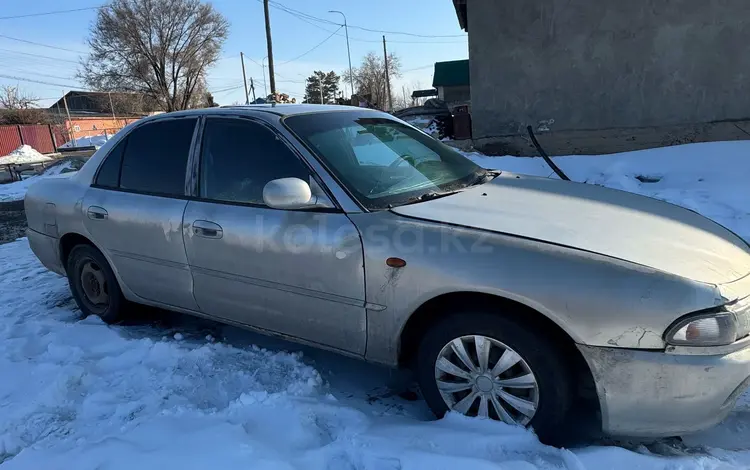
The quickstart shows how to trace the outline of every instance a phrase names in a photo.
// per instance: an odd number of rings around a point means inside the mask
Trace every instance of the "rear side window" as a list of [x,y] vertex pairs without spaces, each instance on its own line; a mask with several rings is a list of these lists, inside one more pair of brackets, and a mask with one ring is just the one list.
[[295,177],[310,182],[310,172],[303,162],[270,130],[262,125],[251,121],[240,119],[218,119],[210,118],[206,122],[202,143],[200,192],[202,197],[213,200],[264,205],[262,193],[264,187],[269,181],[280,178]]
[[172,119],[146,124],[137,128],[129,134],[122,158],[122,164],[119,187],[123,189],[165,195],[181,196],[185,194],[185,185],[186,167],[195,126],[198,119]]
[[108,155],[99,169],[95,184],[99,186],[111,188],[117,188],[119,185],[119,175],[122,158],[127,139],[122,139]]

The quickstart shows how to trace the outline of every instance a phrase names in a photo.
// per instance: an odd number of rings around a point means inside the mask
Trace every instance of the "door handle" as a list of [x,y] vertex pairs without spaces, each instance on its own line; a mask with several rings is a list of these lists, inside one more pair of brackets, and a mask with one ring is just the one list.
[[197,220],[193,222],[193,232],[196,236],[205,237],[203,238],[221,239],[223,235],[223,230],[221,226],[215,223],[209,221],[201,220]]
[[96,220],[103,220],[108,218],[108,212],[104,208],[97,206],[90,206],[87,210],[87,215],[89,219]]

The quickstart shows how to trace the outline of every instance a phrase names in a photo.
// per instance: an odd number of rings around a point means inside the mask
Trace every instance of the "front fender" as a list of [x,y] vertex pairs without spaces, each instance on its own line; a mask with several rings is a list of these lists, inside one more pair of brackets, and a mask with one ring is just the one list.
[[[716,286],[696,282],[643,266],[580,250],[507,235],[413,219],[385,212],[349,215],[361,232],[364,250],[368,303],[386,306],[382,311],[369,310],[367,359],[396,365],[400,334],[412,313],[430,299],[452,292],[475,292],[503,297],[523,304],[550,318],[578,344],[626,348],[664,349],[663,333],[672,322],[684,314],[722,304],[723,300]],[[401,257],[408,263],[402,268],[389,268],[384,261],[390,257]]]

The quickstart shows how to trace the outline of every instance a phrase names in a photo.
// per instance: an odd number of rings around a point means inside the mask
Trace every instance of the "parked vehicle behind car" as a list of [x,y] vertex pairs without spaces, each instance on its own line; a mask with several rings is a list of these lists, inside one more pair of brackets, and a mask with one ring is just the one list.
[[616,436],[670,436],[699,430],[721,422],[750,382],[750,250],[744,240],[694,212],[658,200],[596,186],[484,170],[452,149],[386,113],[349,107],[296,105],[204,109],[164,114],[136,121],[112,138],[73,176],[46,179],[30,187],[25,200],[30,247],[45,266],[67,278],[82,313],[120,322],[133,304],[145,304],[214,319],[328,349],[373,362],[413,369],[427,403],[438,417],[449,411],[532,427],[544,441],[555,442],[570,429],[577,402],[588,397],[604,432]]

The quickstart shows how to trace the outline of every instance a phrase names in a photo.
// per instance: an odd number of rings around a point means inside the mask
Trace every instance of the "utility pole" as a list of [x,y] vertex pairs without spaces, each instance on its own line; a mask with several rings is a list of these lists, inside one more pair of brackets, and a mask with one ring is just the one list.
[[322,77],[320,76],[318,76],[319,81],[320,93],[320,104],[324,104],[323,93],[323,86]]
[[391,90],[389,78],[389,69],[388,58],[386,46],[386,39],[384,34],[383,37],[384,60],[385,68],[385,75],[387,91],[387,106],[386,111],[390,111],[392,109],[392,105]]
[[75,133],[70,115],[65,92],[63,89],[63,99],[67,117],[70,134],[71,139],[72,138],[74,146],[76,145]]
[[265,23],[268,55],[269,77],[270,81],[271,93],[275,95],[276,91],[275,83],[274,64],[273,59],[272,44],[269,7],[269,0],[263,0],[264,7]]
[[111,96],[111,92],[108,92],[108,97],[113,119],[115,121],[115,125],[117,125],[116,122],[116,117],[114,108]]
[[343,12],[339,11],[329,11],[329,13],[337,13],[341,14],[344,20],[344,24],[345,32],[347,47],[347,51],[349,66],[349,78],[351,90],[351,95],[354,96],[353,81],[353,77],[351,60],[349,40],[348,33],[348,27],[346,17]]
[[251,76],[250,81],[250,87],[252,91],[253,96],[253,100],[254,102],[256,101],[256,97],[255,92],[253,79]]
[[249,99],[247,83],[245,68],[244,61],[244,53],[242,52],[240,53],[241,59],[242,72],[243,78],[243,82],[246,100],[246,105],[250,104],[249,103]]
[[264,95],[265,93],[264,99],[266,99],[268,95],[267,85],[267,81],[265,71],[265,60],[269,57],[265,56],[262,60],[261,64],[262,66],[264,86]]

